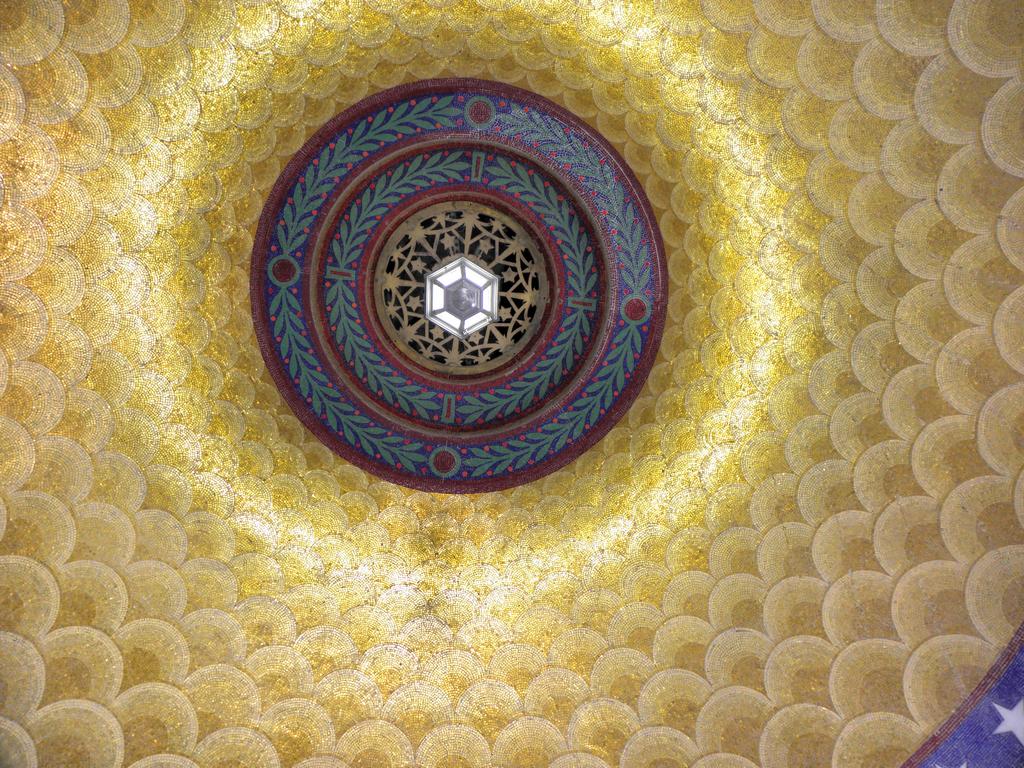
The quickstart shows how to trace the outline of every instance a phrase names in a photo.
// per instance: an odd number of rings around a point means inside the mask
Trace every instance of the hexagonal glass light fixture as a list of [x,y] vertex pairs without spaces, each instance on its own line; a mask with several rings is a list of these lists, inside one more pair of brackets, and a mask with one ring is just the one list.
[[486,269],[475,264],[465,257],[460,257],[426,276],[426,310],[428,319],[436,325],[460,338],[464,338],[497,319],[498,301],[498,278]]

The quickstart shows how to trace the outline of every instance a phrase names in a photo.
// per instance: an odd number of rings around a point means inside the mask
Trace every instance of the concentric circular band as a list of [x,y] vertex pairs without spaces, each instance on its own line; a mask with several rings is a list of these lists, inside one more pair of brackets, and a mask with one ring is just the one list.
[[[634,399],[654,360],[663,322],[665,279],[661,240],[647,200],[631,172],[603,139],[571,115],[534,95],[508,86],[469,80],[424,81],[376,95],[331,120],[297,154],[282,173],[266,205],[254,245],[252,291],[255,326],[268,367],[294,413],[329,447],[368,471],[408,486],[447,492],[487,491],[524,482],[563,466],[602,436]],[[382,332],[378,291],[372,288],[380,249],[411,213],[425,206],[484,198],[536,235],[552,281],[541,324],[512,362],[453,377],[429,370]],[[514,305],[504,274],[508,261],[489,260],[483,246],[465,246],[462,256],[481,269],[481,285],[503,285],[503,311]],[[436,335],[447,332],[419,316],[428,288],[412,284],[402,290],[405,318]],[[434,243],[436,262],[414,273],[441,276],[456,256]],[[472,327],[475,333],[498,318],[498,303]]]

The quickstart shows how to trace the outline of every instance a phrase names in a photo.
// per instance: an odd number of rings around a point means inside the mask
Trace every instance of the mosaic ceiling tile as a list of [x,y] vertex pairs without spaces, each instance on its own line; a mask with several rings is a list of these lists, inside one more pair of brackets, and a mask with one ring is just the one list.
[[[791,1],[398,0],[6,0],[0,20],[0,764],[22,767],[147,768],[462,766],[585,768],[1010,768],[1024,761],[1020,628],[1024,618],[1024,456],[1021,452],[1024,232],[1021,95],[1024,10],[1008,0]],[[421,129],[440,141],[413,149],[373,146],[320,192],[366,189],[411,163],[465,164],[474,199],[432,200],[372,224],[385,255],[361,273],[357,307],[379,346],[427,381],[457,381],[466,362],[493,379],[530,360],[556,317],[589,316],[567,302],[571,271],[557,255],[586,237],[602,279],[581,345],[608,348],[615,330],[646,323],[644,377],[618,396],[630,406],[577,456],[500,488],[458,488],[471,446],[423,440],[428,490],[338,454],[300,416],[314,404],[289,398],[252,301],[253,282],[277,297],[347,285],[330,249],[272,252],[260,222],[282,220],[288,192],[331,142],[323,130],[362,126],[367,103],[398,110],[425,80],[434,91],[419,107],[449,112]],[[424,322],[414,300],[436,266],[467,258],[497,276],[507,311],[464,340]],[[600,211],[621,212],[620,190],[642,202],[648,246],[662,240],[665,271],[642,307],[622,290],[615,237]],[[567,153],[582,136],[606,155],[619,183],[592,185],[503,130],[517,106],[566,128],[550,151]],[[482,188],[502,161],[556,188],[580,233],[558,243],[522,198]],[[538,418],[555,394],[511,413],[483,414],[484,422]],[[317,343],[327,348],[330,302],[321,301]],[[367,385],[375,418],[396,408]],[[580,372],[567,365],[552,388],[565,393]],[[477,141],[463,154],[440,139],[450,133]],[[334,342],[336,368],[355,380]],[[595,211],[586,194],[616,199]]]

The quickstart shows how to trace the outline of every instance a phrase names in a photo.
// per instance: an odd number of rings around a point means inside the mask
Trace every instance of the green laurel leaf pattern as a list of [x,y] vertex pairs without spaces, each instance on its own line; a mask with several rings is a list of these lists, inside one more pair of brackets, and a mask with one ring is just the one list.
[[643,228],[636,206],[627,197],[624,185],[617,182],[615,172],[580,134],[536,110],[527,110],[514,106],[509,112],[500,115],[498,123],[506,135],[519,138],[528,145],[550,157],[567,157],[572,159],[571,170],[593,194],[593,198],[606,213],[612,242],[619,257],[623,285],[632,293],[640,293],[651,280],[650,247],[643,239]]
[[[593,191],[595,200],[604,214],[619,264],[619,278],[627,293],[641,293],[653,278],[649,246],[643,239],[643,230],[635,205],[626,198],[624,186],[616,182],[615,173],[580,135],[539,112],[515,106],[510,111],[501,115],[498,122],[504,132],[552,158],[572,157],[572,173],[582,177],[585,188]],[[625,321],[612,338],[610,352],[575,404],[539,428],[522,434],[497,446],[472,447],[464,462],[473,477],[523,469],[540,461],[578,439],[600,418],[606,414],[634,371],[643,346],[643,336],[637,324]]]
[[[377,177],[349,209],[350,218],[341,220],[337,238],[331,242],[332,257],[339,268],[354,270],[375,220],[405,196],[428,185],[460,179],[469,166],[460,153],[448,156],[439,153],[416,157],[387,175]],[[335,339],[354,372],[391,405],[420,418],[428,417],[440,410],[441,402],[437,394],[427,391],[388,368],[360,326],[354,290],[350,282],[334,280],[325,295]],[[552,237],[560,241],[567,272],[568,287],[574,296],[587,296],[597,287],[592,255],[585,250],[591,243],[569,203],[540,176],[500,155],[485,167],[484,176],[533,207],[551,228]],[[570,368],[592,329],[591,317],[579,309],[571,312],[565,326],[554,339],[547,354],[533,369],[507,386],[457,401],[456,414],[463,423],[503,419],[541,400]]]
[[297,296],[290,290],[281,290],[273,297],[268,308],[274,323],[275,336],[280,338],[281,355],[293,382],[297,385],[299,393],[319,416],[336,432],[341,431],[347,441],[393,466],[400,466],[414,472],[421,460],[424,445],[389,433],[362,414],[334,388],[318,363],[301,322],[301,305]]
[[[294,255],[304,244],[319,205],[349,167],[382,146],[404,136],[420,131],[452,126],[458,110],[453,104],[454,96],[448,96],[437,100],[423,99],[414,104],[406,101],[381,110],[354,126],[351,133],[341,134],[333,146],[325,147],[317,158],[311,161],[283,209],[275,234],[281,252]],[[301,304],[296,294],[290,289],[281,289],[273,297],[268,308],[274,323],[274,334],[280,341],[280,352],[288,371],[300,394],[320,417],[336,432],[341,432],[348,443],[391,465],[415,471],[422,462],[424,447],[422,443],[391,434],[358,411],[331,383],[319,364],[301,318]],[[395,396],[412,398],[412,394],[404,390]]]
[[[504,419],[531,406],[545,397],[555,383],[568,373],[575,361],[575,357],[583,352],[584,340],[592,331],[591,317],[580,308],[575,308],[551,343],[545,357],[520,378],[490,391],[465,396],[458,406],[458,413],[468,423]],[[597,276],[593,269],[593,255],[586,250],[590,243],[589,237],[584,231],[578,218],[572,215],[572,206],[565,200],[559,200],[556,189],[545,185],[543,177],[531,173],[521,164],[514,165],[506,158],[498,158],[486,167],[485,174],[493,181],[532,206],[552,229],[550,234],[561,243],[561,255],[566,265],[568,290],[575,297],[587,297],[597,287]]]
[[[428,418],[441,409],[441,394],[428,391],[389,369],[360,324],[360,316],[352,282],[335,279],[326,291],[325,296],[335,340],[354,373],[389,404],[421,418]],[[469,166],[460,153],[448,155],[437,153],[426,157],[418,155],[406,164],[397,165],[392,174],[379,177],[374,184],[368,187],[349,209],[351,213],[348,219],[340,221],[337,239],[331,241],[332,258],[339,268],[349,268],[361,256],[361,250],[372,230],[372,224],[392,206],[414,191],[431,185],[460,179]]]
[[[385,144],[415,132],[451,127],[460,110],[451,97],[396,104],[359,123],[311,161],[283,207],[275,234],[281,253],[300,257],[319,205],[350,167]],[[423,466],[429,451],[423,443],[390,433],[358,410],[332,383],[320,366],[302,319],[301,301],[293,289],[281,288],[272,296],[268,308],[284,364],[299,393],[325,423],[351,445],[388,464],[415,473]],[[501,129],[551,157],[572,157],[572,170],[589,189],[596,190],[595,201],[607,214],[611,240],[619,261],[619,279],[627,292],[642,293],[652,281],[651,254],[637,210],[611,170],[581,136],[542,114],[516,106],[500,116]],[[644,337],[636,323],[624,322],[612,338],[609,355],[576,401],[546,424],[503,442],[470,448],[462,463],[473,478],[519,470],[540,462],[578,439],[607,412],[632,375],[643,347]],[[564,257],[574,264],[567,279],[571,291],[582,297],[593,291],[597,279],[591,273],[574,245],[583,242],[576,223],[556,209],[557,198],[515,168],[498,165],[487,169],[495,178],[538,206],[556,222],[557,235],[566,245]],[[331,251],[339,267],[345,268],[366,238],[366,216],[392,201],[387,192],[375,192],[360,199],[361,216],[341,229]],[[552,379],[539,378],[529,388],[472,404],[479,418],[492,419],[526,405],[550,389]],[[420,414],[429,414],[437,402],[420,400],[420,389],[397,378],[372,383],[380,392],[387,385],[398,408]],[[554,342],[569,354],[577,354],[590,322],[585,312],[575,312]],[[369,377],[377,356],[360,345],[361,333],[347,333],[342,345],[352,345],[345,359],[362,362],[357,375]],[[416,168],[408,167],[398,181],[418,175],[427,181],[448,179],[466,169],[422,162]],[[340,289],[331,305],[340,325],[350,298]],[[549,355],[552,376],[568,358]]]
[[423,99],[416,103],[402,102],[390,108],[383,109],[354,126],[351,133],[340,134],[334,147],[328,146],[307,166],[306,171],[283,210],[276,232],[277,240],[283,254],[294,254],[306,240],[307,231],[324,196],[336,186],[338,178],[347,172],[349,164],[354,164],[386,144],[419,131],[451,127],[459,109],[453,105],[454,96],[447,96],[437,100]]

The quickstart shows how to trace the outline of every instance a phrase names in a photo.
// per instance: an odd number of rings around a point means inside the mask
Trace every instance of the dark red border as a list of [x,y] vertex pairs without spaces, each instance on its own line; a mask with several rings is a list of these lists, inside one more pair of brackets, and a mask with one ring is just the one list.
[[[482,374],[445,377],[443,372],[425,370],[400,351],[381,324],[376,312],[367,312],[364,318],[364,328],[387,362],[412,381],[433,389],[443,384],[454,393],[472,392],[510,379],[535,362],[553,336],[557,327],[551,309],[561,305],[557,295],[544,308],[535,335],[520,351],[519,355],[497,368]],[[338,378],[344,381],[367,410],[372,412],[396,431],[405,431],[427,442],[444,441],[444,433],[465,436],[482,433],[480,427],[439,422],[426,423],[420,418],[407,414],[372,395],[348,368],[329,332],[316,327],[310,338]],[[382,241],[407,216],[424,207],[453,200],[468,200],[485,203],[512,215],[502,204],[508,201],[497,198],[492,199],[461,184],[439,190],[428,190],[436,196],[426,195],[408,200],[408,206],[397,206],[393,212],[398,219],[375,233],[367,242],[365,260],[357,278],[357,294],[366,302],[372,290],[373,274]],[[323,255],[318,253],[310,279],[314,289],[304,302],[304,310],[309,314],[322,309],[324,288],[319,278]],[[503,428],[534,413],[534,409],[515,418],[499,422]],[[533,228],[516,215],[517,221],[533,233]],[[571,381],[572,376],[566,376],[559,391]],[[551,285],[557,289],[561,280],[552,280]]]
[[402,354],[384,328],[378,313],[371,313],[371,322],[368,326],[377,339],[390,353],[389,360],[401,359],[421,381],[434,385],[442,383],[456,391],[470,391],[489,384],[507,380],[532,364],[554,334],[553,308],[559,306],[564,295],[563,281],[552,268],[554,259],[550,237],[540,231],[525,206],[514,206],[512,201],[460,183],[439,191],[435,195],[425,194],[395,207],[396,219],[378,230],[366,245],[369,252],[365,270],[361,270],[359,283],[362,297],[367,300],[372,295],[374,275],[381,252],[388,239],[406,218],[432,206],[463,200],[489,206],[513,219],[528,232],[542,250],[543,262],[540,267],[546,272],[551,294],[542,309],[533,338],[526,341],[515,358],[482,373],[449,373],[428,369]]
[[[618,422],[639,394],[656,359],[664,329],[665,307],[656,304],[665,301],[668,278],[663,239],[650,203],[636,175],[606,138],[560,105],[536,94],[514,86],[472,78],[445,78],[425,80],[398,86],[369,96],[329,120],[294,155],[279,175],[263,208],[254,239],[250,273],[250,303],[256,321],[254,327],[261,353],[278,390],[297,418],[331,450],[369,473],[406,487],[442,493],[484,493],[521,485],[552,473],[573,461],[597,442]],[[272,337],[262,319],[266,314],[266,297],[263,280],[270,241],[277,220],[274,215],[298,173],[321,151],[323,143],[343,126],[397,100],[457,91],[485,93],[536,107],[561,119],[602,149],[636,199],[640,214],[654,237],[650,244],[652,265],[661,296],[655,296],[648,341],[631,378],[602,419],[572,445],[543,461],[513,473],[472,480],[425,477],[400,471],[374,461],[359,451],[346,445],[324,425],[292,388],[292,383],[274,352]],[[558,177],[579,192],[582,186],[573,178]],[[527,147],[527,157],[536,158]]]

